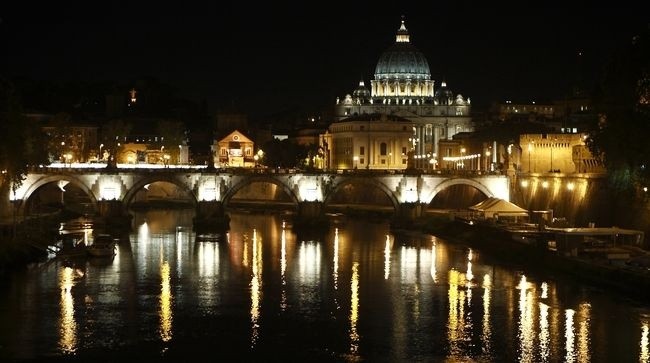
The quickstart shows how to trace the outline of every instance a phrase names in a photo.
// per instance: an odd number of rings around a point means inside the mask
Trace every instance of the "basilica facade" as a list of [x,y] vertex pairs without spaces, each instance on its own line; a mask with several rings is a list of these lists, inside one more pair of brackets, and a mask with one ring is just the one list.
[[[404,168],[407,164],[402,162],[402,154],[403,145],[408,145],[408,156],[411,161],[409,165],[421,169],[428,169],[436,166],[439,160],[448,155],[441,155],[438,144],[442,140],[450,140],[457,133],[474,131],[471,115],[470,99],[458,94],[454,94],[444,81],[437,88],[431,74],[427,59],[410,41],[410,36],[403,19],[394,43],[381,54],[376,66],[374,76],[368,89],[363,79],[355,90],[341,99],[337,98],[335,108],[335,121],[330,127],[327,138],[336,149],[337,140],[350,144],[350,138],[358,141],[359,145],[348,145],[345,152],[331,154],[332,160],[331,167],[347,164],[336,160],[337,156],[347,155],[348,159],[361,156],[360,151],[374,150],[374,145],[380,145],[385,141],[368,139],[368,127],[374,128],[378,135],[384,135],[379,128],[386,127],[386,134],[395,131],[386,118],[367,116],[361,117],[366,128],[357,130],[365,137],[350,136],[351,125],[342,128],[338,123],[348,123],[364,115],[385,115],[401,120],[398,128],[402,131],[405,119],[408,124],[408,132],[398,132],[388,144],[394,144],[398,151],[399,159],[391,163],[391,168]],[[382,120],[376,124],[368,125],[367,119]],[[370,164],[374,166],[384,168],[389,165],[387,160],[385,164]],[[340,129],[346,130],[345,136],[337,134]],[[365,159],[381,162],[381,158],[369,158]]]

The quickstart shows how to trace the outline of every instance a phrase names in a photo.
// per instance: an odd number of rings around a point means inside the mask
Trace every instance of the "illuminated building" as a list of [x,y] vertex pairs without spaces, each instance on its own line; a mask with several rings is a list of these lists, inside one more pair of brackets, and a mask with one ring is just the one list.
[[335,119],[339,122],[349,117],[367,114],[382,114],[398,116],[409,120],[413,127],[410,147],[413,151],[413,161],[416,168],[429,168],[429,156],[438,153],[438,141],[444,139],[450,139],[456,134],[462,132],[473,132],[474,128],[470,114],[470,99],[458,94],[454,94],[444,80],[436,90],[435,82],[432,78],[427,59],[410,41],[410,36],[403,19],[396,35],[396,41],[380,57],[375,69],[374,78],[370,83],[370,89],[366,88],[364,80],[360,82],[358,88],[341,99],[337,99],[335,109]]

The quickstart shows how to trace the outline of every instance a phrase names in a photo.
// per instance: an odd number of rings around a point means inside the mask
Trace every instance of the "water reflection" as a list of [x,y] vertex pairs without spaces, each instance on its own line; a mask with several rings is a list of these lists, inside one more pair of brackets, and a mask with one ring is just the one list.
[[259,338],[259,331],[260,327],[259,323],[260,315],[260,308],[262,296],[262,247],[261,238],[258,239],[256,228],[253,230],[252,251],[252,259],[253,263],[252,268],[252,277],[250,285],[251,305],[250,313],[251,321],[251,347],[255,346]]
[[489,356],[491,352],[491,341],[492,337],[490,317],[490,309],[491,295],[492,283],[491,278],[489,274],[485,274],[483,280],[482,286],[484,290],[483,299],[483,315],[482,334],[481,339],[483,347],[483,353]]
[[641,334],[640,349],[639,362],[650,362],[649,336],[649,332],[650,328],[649,327],[648,322],[643,322],[641,328],[642,331]]
[[387,234],[386,237],[384,251],[384,278],[386,281],[389,277],[390,271],[391,249],[392,245],[390,239],[390,235]]
[[530,286],[526,279],[526,276],[522,275],[518,288],[520,290],[519,307],[519,360],[521,362],[532,362],[534,357],[534,321],[533,302],[534,294],[529,290]]
[[[50,264],[11,278],[12,286],[0,288],[0,361],[8,355],[38,361],[38,354],[79,354],[86,349],[101,350],[106,346],[164,342],[166,349],[180,351],[179,342],[195,342],[208,346],[217,341],[247,360],[249,354],[301,351],[301,358],[287,357],[289,361],[304,361],[307,354],[322,352],[338,361],[452,361],[527,362],[650,361],[650,321],[638,312],[647,310],[601,290],[596,294],[570,281],[558,280],[486,262],[484,253],[426,235],[403,243],[388,230],[388,225],[351,220],[328,232],[323,241],[295,241],[295,233],[274,216],[232,215],[230,232],[216,241],[195,241],[192,232],[141,219],[110,265],[89,263],[79,268]],[[116,358],[106,349],[106,359]]]
[[77,346],[77,325],[74,314],[75,312],[74,303],[74,299],[72,295],[72,288],[74,285],[76,270],[71,267],[63,267],[60,271],[59,281],[60,289],[60,324],[59,322],[60,340],[59,345],[62,352],[67,353],[74,353]]
[[549,322],[548,318],[549,312],[549,306],[545,304],[540,302],[539,304],[540,312],[539,322],[540,328],[539,336],[540,356],[542,362],[548,362],[550,357],[550,345]]
[[285,222],[283,222],[281,236],[281,259],[280,263],[281,269],[281,296],[280,307],[282,311],[286,310],[287,306],[286,278],[286,268],[287,264],[286,253],[286,237]]
[[568,363],[576,361],[576,355],[574,347],[575,338],[574,323],[574,319],[575,311],[572,309],[565,309],[565,347],[566,353],[564,361]]
[[[171,283],[170,266],[168,261],[162,261],[160,269],[161,279],[160,306],[159,312],[160,314],[160,337],[163,342],[169,342],[172,338],[172,302]],[[161,260],[162,258],[162,245],[161,247]]]
[[359,351],[359,334],[357,330],[357,325],[359,318],[359,273],[358,269],[359,267],[359,263],[355,261],[352,266],[351,289],[351,297],[350,320],[350,330],[349,334],[350,338],[350,353],[355,354]]
[[433,239],[431,251],[431,265],[430,272],[433,282],[436,283],[438,282],[437,272],[436,263],[436,249],[437,245],[435,241],[435,237],[433,237]]
[[579,305],[578,314],[580,319],[579,326],[578,344],[577,348],[578,348],[577,356],[578,362],[590,362],[590,341],[589,337],[590,329],[590,310],[591,306],[587,303],[582,303]]

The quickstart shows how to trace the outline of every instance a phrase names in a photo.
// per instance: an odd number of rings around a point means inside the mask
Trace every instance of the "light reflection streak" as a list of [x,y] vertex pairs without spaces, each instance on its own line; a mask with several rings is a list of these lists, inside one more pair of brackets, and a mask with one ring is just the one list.
[[251,308],[250,312],[251,318],[251,347],[254,347],[259,337],[259,325],[262,279],[262,250],[261,239],[258,241],[256,229],[253,230],[252,251],[252,273],[253,275],[251,281]]
[[338,267],[339,253],[339,239],[338,228],[335,228],[334,243],[334,247],[333,268],[333,272],[334,290],[338,290],[338,273],[339,265]]
[[642,331],[640,345],[640,352],[639,361],[644,363],[650,361],[649,337],[650,328],[647,322],[642,322]]
[[60,272],[59,280],[60,279],[61,298],[60,303],[61,314],[60,323],[60,340],[59,344],[61,349],[64,353],[75,353],[77,342],[77,326],[74,315],[74,301],[71,290],[74,285],[74,270],[69,267],[64,267]]
[[466,275],[466,279],[468,287],[470,287],[471,282],[474,278],[474,276],[472,272],[472,262],[471,262],[473,258],[472,250],[470,249],[469,248],[468,257],[467,270]]
[[359,273],[358,271],[359,263],[355,261],[352,266],[351,289],[351,297],[350,320],[350,352],[354,354],[358,352],[359,344],[359,335],[357,329],[358,317],[359,311]]
[[548,284],[545,282],[544,281],[541,285],[541,298],[546,299],[548,296]]
[[286,268],[287,264],[286,255],[286,232],[284,228],[285,225],[283,221],[283,227],[281,235],[281,259],[280,263],[281,267],[281,286],[282,284],[281,292],[281,296],[280,307],[282,311],[286,310],[287,306],[286,285]]
[[483,353],[487,354],[491,353],[491,334],[490,313],[491,291],[492,283],[491,278],[489,274],[485,274],[483,280],[484,295],[483,296],[483,313],[482,332],[482,336],[481,340],[483,345]]
[[316,283],[319,278],[320,265],[321,261],[320,252],[320,246],[318,243],[302,241],[300,251],[299,263],[301,275],[300,276],[301,280],[305,282],[311,282]]
[[520,292],[519,309],[520,313],[519,324],[519,339],[520,347],[519,351],[520,355],[519,360],[521,362],[532,362],[534,357],[534,335],[533,300],[533,296],[532,292],[528,291],[529,284],[527,283],[525,275],[522,275],[518,288]]
[[539,335],[540,357],[542,362],[547,362],[550,356],[550,344],[549,323],[548,318],[549,312],[549,306],[545,304],[540,302],[539,304],[540,312],[539,322],[540,330]]
[[574,328],[574,319],[575,311],[571,309],[566,309],[565,314],[565,345],[566,355],[564,361],[568,363],[576,361],[576,356],[574,348],[575,335]]
[[387,233],[386,237],[384,253],[384,260],[385,258],[384,265],[384,278],[386,281],[389,277],[390,269],[390,256],[391,258],[390,249],[390,238],[388,234]]
[[432,244],[431,255],[431,275],[434,283],[438,283],[436,264],[436,243],[435,238]]
[[590,321],[590,309],[591,307],[589,303],[581,303],[578,309],[580,321],[579,324],[579,332],[577,346],[577,358],[578,362],[590,362],[590,343],[589,339]]
[[449,284],[448,297],[449,301],[448,332],[448,340],[450,348],[450,358],[458,358],[463,356],[463,351],[460,344],[469,340],[465,333],[465,327],[471,331],[471,322],[465,322],[464,308],[465,296],[465,291],[459,289],[460,285],[464,283],[465,277],[458,271],[451,269],[448,278]]
[[[172,320],[173,320],[171,304],[172,304],[170,267],[168,261],[161,262],[161,292],[159,300],[160,304],[160,337],[163,342],[169,342],[172,338]],[[161,260],[162,258],[162,248],[161,250]]]
[[242,256],[243,254],[242,260],[242,264],[244,267],[248,267],[249,266],[248,259],[248,235],[249,234],[245,233],[243,235],[243,251]]
[[214,276],[218,270],[219,260],[218,243],[199,243],[199,249],[198,253],[200,257],[198,260],[199,268],[199,276]]

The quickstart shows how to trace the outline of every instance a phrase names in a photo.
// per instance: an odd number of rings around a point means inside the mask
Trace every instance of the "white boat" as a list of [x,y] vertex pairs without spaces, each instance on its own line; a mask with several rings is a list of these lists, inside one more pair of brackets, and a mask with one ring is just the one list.
[[87,253],[91,256],[98,257],[109,257],[115,255],[115,242],[110,235],[97,235],[92,244],[88,245],[86,248]]

